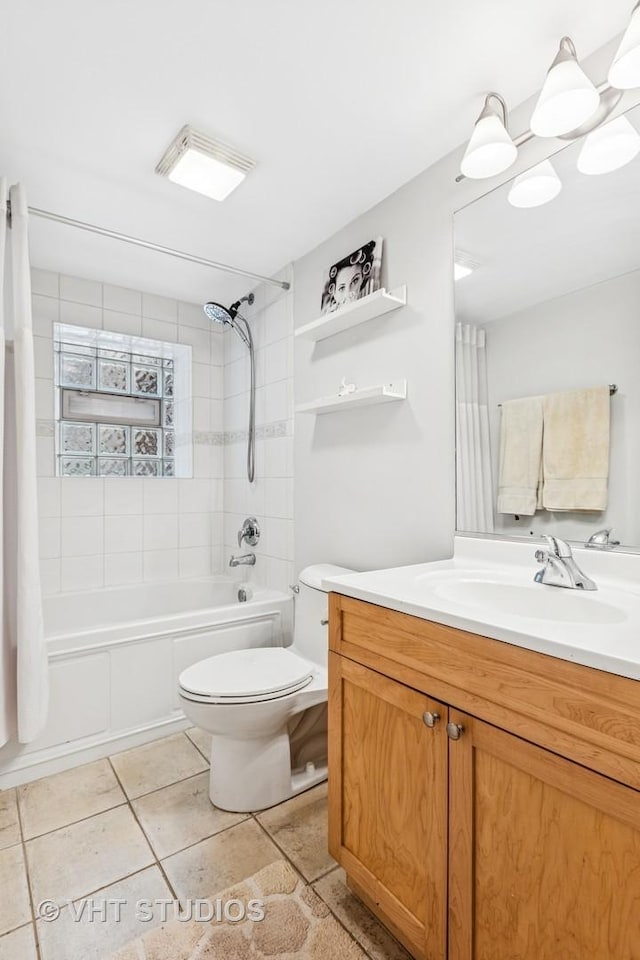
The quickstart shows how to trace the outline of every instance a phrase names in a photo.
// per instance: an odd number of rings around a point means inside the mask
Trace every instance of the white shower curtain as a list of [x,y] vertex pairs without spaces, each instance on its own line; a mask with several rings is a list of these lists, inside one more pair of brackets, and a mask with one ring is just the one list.
[[489,418],[487,399],[486,336],[484,330],[472,325],[457,323],[456,328],[456,396],[457,494],[457,528],[462,531],[473,532],[494,532],[494,522],[492,490]]
[[[27,227],[28,209],[23,188],[19,185],[11,187],[9,194],[11,210],[10,230],[7,215],[7,183],[4,179],[0,183],[0,268],[2,291],[0,302],[0,324],[2,347],[2,370],[3,438],[0,453],[3,468],[2,529],[2,581],[3,591],[2,642],[0,646],[1,694],[0,715],[0,746],[14,735],[22,744],[33,741],[45,726],[48,708],[48,665],[44,633],[40,580],[36,457],[34,347],[32,329],[30,277]],[[13,350],[6,348],[12,338]]]

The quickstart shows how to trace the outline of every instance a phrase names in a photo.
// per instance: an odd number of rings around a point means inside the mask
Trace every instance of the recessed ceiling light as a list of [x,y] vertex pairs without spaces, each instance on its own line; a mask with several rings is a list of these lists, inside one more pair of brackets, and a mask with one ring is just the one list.
[[463,279],[469,275],[480,266],[479,262],[467,254],[461,251],[455,251],[454,258],[454,281],[456,282]]
[[224,200],[244,179],[247,173],[255,166],[255,162],[224,143],[215,140],[186,125],[180,131],[165,152],[155,169],[156,173],[166,177],[173,182],[219,201]]

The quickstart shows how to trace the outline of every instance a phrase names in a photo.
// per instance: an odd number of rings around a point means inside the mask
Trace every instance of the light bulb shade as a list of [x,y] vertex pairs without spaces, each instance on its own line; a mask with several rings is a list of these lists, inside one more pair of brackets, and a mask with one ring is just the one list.
[[636,6],[633,10],[629,24],[609,70],[608,79],[611,86],[621,90],[632,89],[640,86],[640,6]]
[[512,184],[508,197],[509,202],[512,206],[520,208],[531,208],[543,205],[554,199],[560,192],[562,188],[562,183],[550,161],[545,160],[528,171],[518,176]]
[[503,121],[488,105],[484,109],[476,123],[461,164],[461,171],[464,176],[471,179],[485,179],[498,174],[509,168],[517,159],[517,149],[510,136]]
[[543,137],[557,137],[575,130],[595,113],[599,105],[600,99],[596,88],[583,71],[574,55],[567,48],[563,40],[558,54],[547,75],[531,119],[531,129],[534,134]]
[[578,170],[583,174],[596,175],[608,173],[623,167],[634,159],[640,151],[640,136],[627,117],[622,116],[596,129],[586,137],[577,161]]

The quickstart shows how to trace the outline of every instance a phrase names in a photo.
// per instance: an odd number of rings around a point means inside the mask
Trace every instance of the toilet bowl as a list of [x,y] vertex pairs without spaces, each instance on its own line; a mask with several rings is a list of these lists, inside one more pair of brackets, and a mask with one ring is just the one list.
[[305,568],[300,575],[295,611],[294,640],[292,646],[241,650],[217,655],[195,663],[182,672],[178,680],[181,707],[192,723],[212,734],[210,788],[211,802],[219,808],[236,812],[248,812],[273,806],[326,779],[327,771],[324,756],[317,763],[309,759],[301,769],[292,769],[290,735],[293,719],[310,708],[326,703],[328,692],[327,670],[328,650],[328,595],[322,588],[322,579],[352,572],[346,568],[328,564],[320,564]]

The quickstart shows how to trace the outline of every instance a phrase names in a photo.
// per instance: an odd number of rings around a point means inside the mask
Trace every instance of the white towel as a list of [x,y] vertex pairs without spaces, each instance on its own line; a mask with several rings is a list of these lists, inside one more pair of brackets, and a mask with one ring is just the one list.
[[502,406],[497,509],[499,513],[516,515],[533,516],[539,503],[539,491],[541,475],[543,426],[543,409],[542,396],[506,401]]
[[600,512],[606,510],[608,499],[609,451],[610,443],[610,391],[608,385],[602,387],[552,394],[544,398],[543,507],[550,511],[589,511]]

